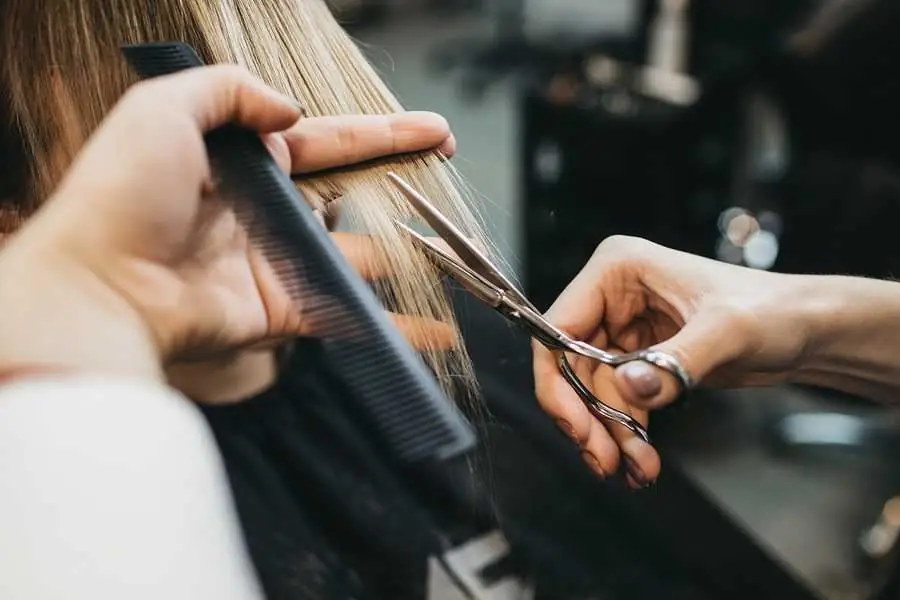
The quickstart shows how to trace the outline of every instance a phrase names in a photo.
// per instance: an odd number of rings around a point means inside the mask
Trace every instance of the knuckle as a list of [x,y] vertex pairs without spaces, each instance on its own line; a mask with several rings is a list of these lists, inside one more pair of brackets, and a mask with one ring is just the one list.
[[626,272],[636,272],[657,266],[675,258],[679,254],[675,251],[643,238],[624,235],[613,235],[603,240],[596,248],[590,260],[592,267],[596,269],[601,266],[604,270],[617,269],[622,269]]
[[593,269],[602,265],[606,269],[637,266],[639,262],[645,259],[649,251],[654,245],[650,242],[642,238],[623,235],[613,235],[603,240],[597,247],[591,256],[590,263]]
[[156,101],[162,92],[160,89],[161,85],[159,80],[152,79],[140,81],[129,87],[124,94],[120,103],[124,106],[133,107],[140,109],[157,105]]
[[595,251],[595,255],[632,255],[644,250],[653,244],[645,239],[632,236],[622,235],[613,235],[606,238],[600,243]]
[[360,139],[358,130],[353,127],[345,127],[343,126],[338,128],[336,133],[337,137],[339,150],[342,161],[346,164],[350,164],[356,161]]
[[287,147],[292,159],[291,169],[296,170],[305,169],[311,155],[315,150],[309,136],[304,132],[300,130],[295,130],[286,134]]
[[209,76],[238,84],[246,83],[253,80],[253,76],[247,68],[243,66],[234,64],[218,64],[207,67]]
[[127,123],[130,131],[135,138],[140,138],[144,136],[153,135],[162,128],[172,129],[180,135],[184,133],[178,128],[172,128],[171,123],[179,121],[181,115],[165,109],[167,92],[164,83],[157,80],[146,80],[138,83],[128,88],[112,112]]
[[227,65],[223,64],[210,67],[209,76],[213,86],[221,89],[220,102],[226,105],[240,108],[241,104],[240,100],[252,85],[253,81],[252,77],[248,71],[243,67],[236,65]]

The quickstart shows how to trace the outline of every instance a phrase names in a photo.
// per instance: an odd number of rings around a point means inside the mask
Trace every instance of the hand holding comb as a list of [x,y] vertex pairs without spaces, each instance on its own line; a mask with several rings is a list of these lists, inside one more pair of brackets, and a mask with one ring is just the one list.
[[[353,401],[388,448],[398,459],[410,463],[448,459],[470,450],[476,441],[471,427],[444,396],[429,370],[390,322],[372,291],[348,264],[291,180],[277,165],[257,133],[231,125],[207,133],[205,143],[221,199],[229,204],[255,246],[267,259],[304,318],[313,328],[329,364],[351,392]],[[122,50],[130,65],[142,79],[153,78],[205,65],[192,47],[182,42],[127,45]]]

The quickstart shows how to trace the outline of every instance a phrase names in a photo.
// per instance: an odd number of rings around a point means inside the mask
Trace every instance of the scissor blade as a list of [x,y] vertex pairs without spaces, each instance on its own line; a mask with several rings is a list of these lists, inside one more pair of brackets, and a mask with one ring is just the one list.
[[459,257],[461,261],[473,271],[517,301],[530,306],[531,304],[510,280],[505,277],[500,270],[491,263],[461,231],[442,214],[424,197],[399,176],[392,172],[387,175],[395,185],[404,195],[424,220],[447,244]]
[[451,277],[480,300],[495,308],[500,305],[503,294],[497,287],[464,265],[457,259],[444,250],[404,224],[394,220],[395,224],[415,241],[437,265],[442,271]]

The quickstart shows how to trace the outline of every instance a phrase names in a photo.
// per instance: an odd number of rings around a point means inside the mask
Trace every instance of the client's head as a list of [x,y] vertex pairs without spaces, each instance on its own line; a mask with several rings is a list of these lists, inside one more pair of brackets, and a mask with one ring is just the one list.
[[[82,144],[134,79],[118,50],[122,44],[155,41],[184,41],[195,47],[207,62],[240,63],[273,87],[296,98],[312,116],[351,114],[386,114],[403,109],[320,0],[0,0],[0,159],[0,233],[12,230],[50,195]],[[436,280],[434,269],[394,227],[393,219],[409,216],[409,208],[384,175],[393,169],[436,202],[439,208],[478,238],[477,220],[458,190],[463,186],[453,170],[437,153],[424,153],[312,177],[299,185],[314,205],[339,197],[343,216],[351,227],[377,235],[382,241],[379,260],[388,260],[396,274],[380,284],[394,311],[453,322],[449,304]],[[452,375],[469,374],[465,353],[424,352],[440,379],[449,384]]]

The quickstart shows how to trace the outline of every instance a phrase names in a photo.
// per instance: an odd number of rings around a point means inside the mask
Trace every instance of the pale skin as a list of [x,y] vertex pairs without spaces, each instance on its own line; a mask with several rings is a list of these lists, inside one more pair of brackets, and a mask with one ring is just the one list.
[[[232,120],[260,131],[278,163],[291,172],[308,172],[396,153],[435,148],[450,156],[456,144],[444,119],[426,112],[382,117],[301,119],[301,109],[292,101],[266,87],[236,67],[220,66],[142,84],[129,91],[86,145],[54,195],[32,219],[8,241],[0,257],[0,274],[23,284],[4,290],[0,308],[16,319],[4,319],[0,329],[0,365],[42,364],[165,380],[182,380],[201,401],[227,401],[244,390],[268,384],[274,375],[269,347],[308,331],[265,262],[255,252],[231,214],[210,195],[210,175],[202,140],[203,131]],[[396,317],[394,321],[414,346],[427,334],[430,343],[452,345],[456,338],[446,324]],[[335,239],[351,261],[363,255],[371,239],[343,234]],[[363,274],[375,278],[383,267],[367,264]],[[137,148],[133,153],[122,154],[122,147]],[[116,170],[101,166],[113,162]]]
[[[834,388],[871,398],[897,402],[900,390],[900,283],[848,277],[775,274],[734,266],[679,252],[637,238],[613,237],[602,243],[588,263],[546,315],[552,322],[575,337],[618,352],[655,347],[676,355],[696,382],[714,387],[742,387],[794,382]],[[534,364],[538,399],[546,410],[582,450],[585,460],[602,477],[618,470],[623,455],[628,482],[637,489],[654,481],[660,472],[660,458],[655,450],[619,425],[602,424],[593,418],[562,377],[551,354],[536,344]],[[577,372],[606,403],[632,413],[646,425],[649,411],[669,404],[679,395],[679,383],[670,375],[637,363],[614,370],[577,361]]]
[[[388,155],[436,149],[449,159],[455,152],[457,143],[443,117],[430,113],[406,113],[385,117],[351,116],[302,119],[279,136],[270,136],[267,141],[273,156],[284,171],[294,174],[304,174],[361,162]],[[217,404],[237,402],[249,397],[271,385],[278,376],[275,351],[265,347],[232,351],[209,359],[174,362],[166,368],[169,383],[196,401]],[[384,266],[371,263],[370,241],[363,236],[336,232],[332,237],[344,254],[366,279],[372,279],[385,275]],[[450,328],[437,323],[428,323],[398,315],[391,315],[413,346],[425,345],[427,339],[439,346],[450,347],[456,341]],[[277,288],[275,281],[267,281],[271,275],[263,269],[262,290]]]
[[[235,67],[209,67],[143,84],[130,91],[86,145],[52,199],[0,252],[0,281],[11,282],[0,295],[0,369],[38,365],[157,382],[168,382],[172,366],[188,357],[212,375],[220,369],[235,377],[216,390],[199,376],[189,377],[210,400],[226,400],[246,369],[264,385],[274,376],[266,352],[248,350],[272,345],[305,331],[303,321],[289,309],[286,297],[255,257],[226,211],[216,210],[215,198],[208,195],[210,171],[202,142],[202,132],[232,120],[266,135],[277,158],[281,147],[291,148],[290,131],[299,126],[300,108]],[[789,381],[819,384],[880,399],[894,399],[900,388],[900,283],[853,278],[785,275],[748,270],[678,252],[635,238],[612,238],[601,244],[590,262],[549,311],[548,319],[574,336],[608,348],[625,350],[656,346],[676,356],[698,383],[721,386],[762,385]],[[618,468],[622,453],[629,457],[629,480],[636,487],[657,478],[660,460],[653,449],[623,432],[593,419],[559,374],[552,356],[536,347],[534,363],[538,398],[545,410],[569,432],[597,472],[607,476]],[[678,392],[676,383],[663,373],[623,367],[615,371],[576,367],[606,402],[631,411],[646,423],[647,411],[670,403]],[[417,330],[441,336],[441,323],[405,323],[400,326],[415,343]],[[440,125],[430,145],[446,144],[449,134],[441,120]],[[398,146],[393,142],[368,151],[374,153]],[[138,137],[142,144],[122,144]]]
[[[306,323],[289,309],[285,294],[211,191],[210,174],[202,133],[232,121],[261,133],[285,169],[316,169],[395,152],[437,147],[451,155],[454,142],[442,118],[432,115],[299,122],[300,108],[235,67],[210,67],[140,85],[128,93],[87,143],[56,192],[0,252],[0,374],[45,367],[51,378],[4,382],[2,431],[5,534],[0,553],[17,558],[12,572],[4,574],[3,586],[19,597],[209,597],[240,600],[262,597],[228,494],[227,478],[206,423],[184,398],[163,387],[188,356],[200,376],[188,377],[199,395],[214,399],[256,377],[271,350],[260,350],[307,331]],[[400,329],[415,346],[426,332],[435,341],[454,338],[447,325],[397,318]],[[336,240],[354,265],[373,242],[360,237],[342,236]],[[364,276],[375,277],[383,266],[362,263]],[[215,388],[217,371],[226,380]]]
[[[433,113],[412,112],[387,116],[351,116],[297,119],[292,126],[277,134],[267,135],[265,140],[278,164],[288,173],[304,174],[361,162],[389,155],[435,149],[448,158],[455,154],[456,142],[445,119]],[[190,301],[209,310],[225,310],[230,313],[243,312],[237,322],[258,328],[262,315],[259,301],[274,303],[277,318],[281,318],[287,309],[286,300],[267,267],[250,247],[230,213],[212,211],[207,218],[207,232],[199,256],[215,253],[215,263],[203,262],[199,269],[196,261],[185,268],[204,280],[199,287],[174,289],[159,278],[168,276],[145,264],[132,272],[133,285],[160,290],[160,295],[146,300],[158,310],[167,311],[186,292],[192,295]],[[225,353],[201,351],[199,355],[179,356],[164,368],[171,384],[195,400],[210,403],[232,402],[246,398],[271,384],[277,375],[273,346],[283,340],[267,337],[259,348],[232,347]],[[455,343],[453,332],[444,324],[391,315],[413,346],[428,344],[447,347]],[[369,279],[385,275],[384,266],[372,262],[371,241],[362,235],[333,234],[335,241],[351,263]],[[283,328],[287,335],[298,323],[286,323]],[[60,98],[66,107],[72,100]]]

